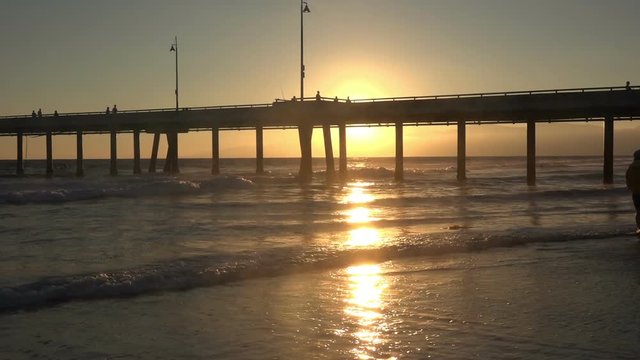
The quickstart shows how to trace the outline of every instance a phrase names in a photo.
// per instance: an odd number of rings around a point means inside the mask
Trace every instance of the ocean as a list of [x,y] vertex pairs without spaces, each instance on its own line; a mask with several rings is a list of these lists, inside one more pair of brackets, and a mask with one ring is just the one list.
[[456,159],[452,158],[405,158],[405,182],[393,181],[394,158],[349,158],[349,180],[326,182],[321,159],[314,159],[314,180],[307,184],[297,181],[298,159],[265,159],[266,175],[254,176],[254,159],[221,159],[222,176],[210,176],[210,159],[184,159],[178,176],[155,174],[132,175],[132,160],[119,161],[119,177],[108,176],[109,160],[85,160],[85,178],[74,178],[74,161],[55,161],[55,178],[44,179],[44,161],[27,160],[25,178],[12,177],[14,162],[0,163],[0,359],[636,359],[640,358],[640,244],[635,235],[634,210],[623,176],[631,157],[616,157],[614,185],[602,185],[602,157],[539,157],[537,187],[527,187],[525,157],[469,157],[467,182],[456,182]]

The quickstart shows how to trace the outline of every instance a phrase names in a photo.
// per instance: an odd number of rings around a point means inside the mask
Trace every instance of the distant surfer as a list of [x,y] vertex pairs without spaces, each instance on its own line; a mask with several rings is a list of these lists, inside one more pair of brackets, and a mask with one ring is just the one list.
[[627,188],[631,190],[632,194],[633,203],[636,210],[636,226],[637,224],[636,234],[640,236],[640,150],[634,151],[634,160],[629,166],[626,172],[626,182]]

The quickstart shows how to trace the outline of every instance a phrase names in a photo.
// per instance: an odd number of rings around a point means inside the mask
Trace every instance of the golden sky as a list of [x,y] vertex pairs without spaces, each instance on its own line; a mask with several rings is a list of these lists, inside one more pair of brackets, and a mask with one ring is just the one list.
[[[116,103],[121,110],[128,109],[172,107],[174,103],[175,60],[169,48],[175,34],[180,38],[180,107],[271,102],[276,98],[299,96],[300,4],[298,0],[191,0],[183,1],[149,0],[126,1],[68,0],[8,0],[3,2],[0,17],[2,85],[0,89],[0,115],[26,114],[41,107],[46,112],[100,111]],[[306,96],[312,96],[318,89],[322,95],[357,98],[624,85],[625,81],[640,82],[638,37],[640,24],[635,17],[640,11],[640,2],[632,0],[599,1],[595,0],[534,1],[520,0],[308,0],[311,13],[305,15]],[[468,155],[523,155],[525,150],[524,127],[481,126],[468,129]],[[455,127],[406,128],[405,135],[405,155],[412,156],[455,155]],[[600,124],[568,125],[594,142],[576,140],[572,147],[552,136],[558,131],[539,127],[539,154],[601,154]],[[392,128],[349,129],[349,156],[393,156]],[[265,157],[299,156],[296,131],[265,131]],[[252,157],[255,153],[253,132],[231,132],[221,134],[222,157]],[[210,157],[210,133],[181,134],[180,157]],[[108,157],[108,140],[106,136],[91,136],[86,145],[85,157]],[[76,141],[70,136],[54,137],[55,158],[74,158]],[[624,154],[636,145],[629,138],[634,124],[617,125],[616,153]],[[15,138],[1,138],[0,158],[15,158]],[[119,156],[131,157],[131,135],[119,135]],[[43,139],[30,139],[29,158],[44,156]],[[323,155],[319,133],[314,136],[314,156]],[[150,137],[143,136],[143,156],[149,153]]]

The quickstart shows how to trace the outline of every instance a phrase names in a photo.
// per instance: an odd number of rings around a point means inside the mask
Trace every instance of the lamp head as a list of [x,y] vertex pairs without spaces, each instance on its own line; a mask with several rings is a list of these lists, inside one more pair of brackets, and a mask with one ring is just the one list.
[[176,51],[175,45],[172,45],[170,51],[171,52]]
[[303,13],[310,13],[310,10],[307,3],[306,2],[302,3],[304,4]]

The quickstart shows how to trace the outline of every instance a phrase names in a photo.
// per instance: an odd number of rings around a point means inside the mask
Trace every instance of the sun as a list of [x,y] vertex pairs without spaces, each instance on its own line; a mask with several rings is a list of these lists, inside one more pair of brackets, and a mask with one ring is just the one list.
[[344,99],[348,97],[352,100],[370,99],[384,97],[386,93],[381,85],[369,78],[364,76],[357,76],[355,77],[350,77],[342,80],[334,85],[329,91],[332,94],[336,94],[339,98]]

